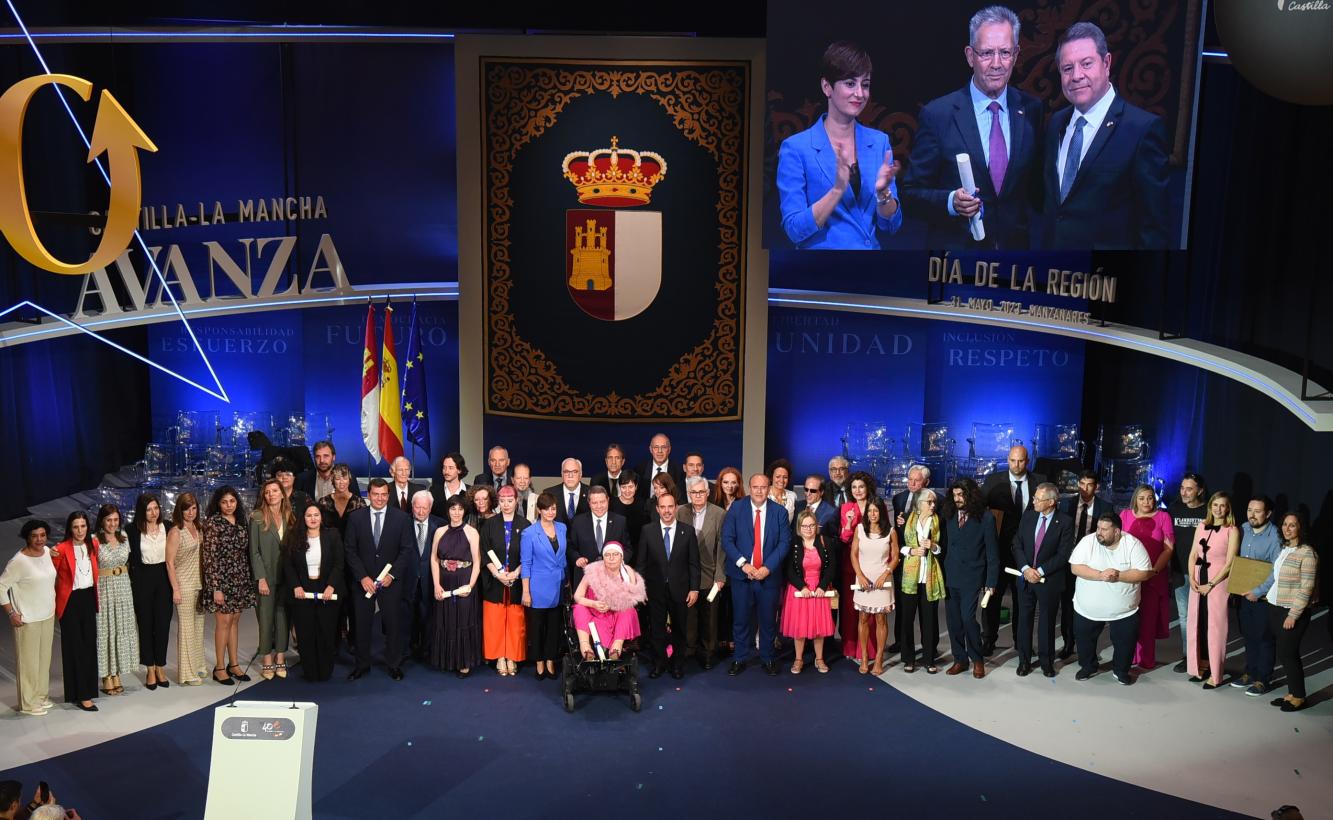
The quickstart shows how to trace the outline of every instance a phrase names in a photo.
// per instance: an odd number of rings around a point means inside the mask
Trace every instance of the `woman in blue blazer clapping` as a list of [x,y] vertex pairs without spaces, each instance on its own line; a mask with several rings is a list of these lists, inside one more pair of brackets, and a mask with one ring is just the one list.
[[550,493],[542,492],[536,503],[538,518],[537,525],[528,527],[523,531],[520,543],[523,593],[522,602],[527,609],[527,627],[528,655],[536,661],[536,676],[538,680],[555,677],[555,659],[559,654],[563,623],[561,608],[561,595],[565,580],[566,565],[567,529],[565,524],[556,521],[557,501]]

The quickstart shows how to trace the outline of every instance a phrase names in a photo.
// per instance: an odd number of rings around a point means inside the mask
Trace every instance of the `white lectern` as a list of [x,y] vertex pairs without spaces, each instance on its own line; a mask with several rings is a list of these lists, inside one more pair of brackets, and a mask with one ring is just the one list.
[[230,820],[237,817],[305,820],[312,817],[312,780],[317,704],[308,702],[237,701],[215,709],[212,750],[205,816],[205,820]]

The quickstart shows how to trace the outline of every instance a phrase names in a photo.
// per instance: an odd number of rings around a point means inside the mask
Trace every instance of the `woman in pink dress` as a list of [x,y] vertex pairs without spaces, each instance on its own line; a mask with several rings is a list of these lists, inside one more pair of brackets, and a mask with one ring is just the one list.
[[819,531],[816,515],[806,507],[796,517],[797,540],[785,567],[785,574],[788,584],[781,622],[781,633],[795,642],[795,660],[791,669],[792,674],[798,674],[803,670],[805,642],[813,639],[815,655],[814,665],[820,673],[827,673],[828,667],[823,659],[824,639],[834,633],[832,610],[826,593],[835,589],[836,569],[836,553],[833,547]]
[[607,648],[607,657],[613,660],[621,658],[624,642],[640,636],[640,627],[635,606],[647,600],[643,577],[625,564],[623,545],[610,540],[603,546],[602,559],[588,564],[584,569],[584,576],[574,593],[573,618],[583,658],[590,661],[598,657],[592,648],[590,624],[595,627],[601,646]]
[[[1225,582],[1240,548],[1240,531],[1235,525],[1229,494],[1219,491],[1209,499],[1207,518],[1196,528],[1195,537],[1187,563],[1191,592],[1188,603],[1187,669],[1190,682],[1204,682],[1203,689],[1217,689],[1223,677],[1228,631],[1228,594]],[[1208,663],[1201,663],[1202,652],[1199,643],[1200,631],[1205,622]]]
[[1149,671],[1157,665],[1155,656],[1156,640],[1168,638],[1170,614],[1169,599],[1171,595],[1168,569],[1174,549],[1174,526],[1170,513],[1158,507],[1156,492],[1145,483],[1135,490],[1131,506],[1120,514],[1123,531],[1134,536],[1143,543],[1153,564],[1154,575],[1140,585],[1141,598],[1139,611],[1140,617],[1139,634],[1133,663]]
[[[864,514],[868,501],[875,496],[877,486],[874,478],[861,470],[852,474],[850,481],[850,492],[852,500],[843,504],[839,513],[840,538],[844,546],[839,557],[841,572],[841,581],[839,605],[839,630],[843,655],[859,663],[866,657],[862,651],[858,633],[858,616],[854,609],[850,588],[856,580],[850,556],[852,541]],[[881,637],[872,622],[868,640],[872,647],[878,644]]]

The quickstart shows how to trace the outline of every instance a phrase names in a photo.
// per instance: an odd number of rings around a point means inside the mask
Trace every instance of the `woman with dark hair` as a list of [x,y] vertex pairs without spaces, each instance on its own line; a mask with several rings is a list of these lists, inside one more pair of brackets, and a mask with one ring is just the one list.
[[15,634],[18,709],[23,715],[44,716],[53,705],[49,699],[51,659],[55,619],[57,572],[46,545],[50,529],[47,522],[33,519],[25,522],[19,531],[25,545],[9,560],[0,576],[0,604]]
[[787,459],[777,459],[768,465],[766,473],[770,481],[770,498],[782,505],[787,510],[789,521],[793,518],[795,510],[796,493],[789,488],[794,468]]
[[336,656],[336,643],[340,600],[345,597],[344,571],[344,550],[341,537],[336,529],[324,526],[322,506],[309,500],[300,514],[300,525],[288,528],[283,540],[283,569],[287,587],[291,589],[290,616],[301,651],[300,661],[304,678],[308,681],[326,681],[330,678]]
[[315,500],[322,509],[323,527],[336,529],[341,537],[345,537],[348,517],[350,513],[366,505],[366,500],[352,490],[352,476],[350,468],[345,464],[339,463],[333,465],[330,471],[331,479],[334,488],[333,492]]
[[466,493],[468,488],[462,479],[468,475],[468,469],[461,453],[451,451],[441,458],[439,475],[432,482],[430,489],[433,499],[432,514],[442,518],[447,518],[446,502],[454,496]]
[[443,671],[453,670],[460,679],[470,676],[471,668],[481,662],[482,650],[480,594],[474,595],[481,566],[478,532],[466,520],[468,501],[461,495],[455,495],[446,501],[447,525],[436,530],[431,549],[431,571],[435,601],[430,658],[431,665]]
[[744,481],[739,469],[728,465],[719,472],[714,484],[711,502],[727,510],[734,501],[744,498],[745,494],[743,489]]
[[99,509],[94,529],[98,548],[99,581],[98,585],[97,640],[98,675],[101,680],[100,690],[106,695],[119,695],[125,691],[119,676],[137,670],[139,644],[132,586],[128,572],[129,548],[128,538],[121,529],[120,510],[113,504],[105,504]]
[[486,484],[474,484],[464,495],[466,503],[466,523],[479,531],[483,523],[495,514],[497,506],[494,487]]
[[825,638],[834,634],[832,611],[826,592],[836,591],[837,567],[837,553],[835,547],[819,530],[817,518],[814,512],[806,508],[797,515],[795,526],[795,546],[786,562],[785,575],[788,585],[781,617],[781,633],[795,641],[795,660],[791,669],[792,674],[798,674],[803,670],[805,642],[813,641],[815,657],[814,664],[818,672],[825,673],[829,670],[823,658]]
[[526,636],[525,613],[513,585],[521,579],[520,556],[520,543],[523,530],[529,526],[528,520],[517,512],[517,492],[511,484],[499,487],[499,513],[484,523],[480,532],[480,549],[487,571],[482,577],[483,640],[484,658],[495,661],[497,672],[504,677],[516,675],[517,664],[526,658]]
[[1300,516],[1290,512],[1283,517],[1281,525],[1283,548],[1273,563],[1272,583],[1266,596],[1270,626],[1276,637],[1276,656],[1285,672],[1289,694],[1270,703],[1285,712],[1298,711],[1306,707],[1305,671],[1299,646],[1311,619],[1310,608],[1314,595],[1318,559],[1314,549],[1305,542],[1305,525]]
[[169,577],[166,567],[166,528],[163,524],[160,500],[155,493],[141,493],[136,500],[134,520],[127,531],[130,552],[129,563],[140,645],[140,663],[147,667],[146,688],[154,691],[160,684],[164,689],[170,686],[165,670],[173,604]]
[[[1197,529],[1187,565],[1191,572],[1189,580],[1192,593],[1188,605],[1189,650],[1187,667],[1190,682],[1202,682],[1205,690],[1216,689],[1221,683],[1224,670],[1228,632],[1228,593],[1225,581],[1240,550],[1240,530],[1235,524],[1230,497],[1226,492],[1216,492],[1210,497],[1207,516]],[[1203,651],[1199,645],[1201,626],[1206,623],[1207,664],[1202,661]]]
[[668,493],[675,499],[678,494],[675,481],[666,471],[654,475],[650,481],[650,490],[644,503],[644,509],[647,522],[657,522],[659,519],[657,511],[657,497],[663,493]]
[[786,138],[780,145],[776,178],[783,229],[790,241],[801,249],[879,249],[878,232],[895,234],[903,223],[894,178],[897,171],[887,134],[857,122],[869,102],[872,65],[868,54],[858,45],[846,41],[829,44],[821,61],[820,87],[827,100],[827,111],[808,129]]
[[903,528],[901,594],[898,611],[901,627],[901,659],[906,673],[913,673],[916,667],[915,620],[920,619],[924,664],[929,674],[936,674],[939,641],[938,602],[946,597],[942,570],[938,557],[941,552],[941,537],[944,527],[936,508],[938,501],[934,492],[918,493],[916,508],[910,511]]
[[527,629],[528,653],[536,662],[536,676],[538,680],[555,677],[555,660],[560,653],[560,641],[563,631],[561,600],[566,571],[567,527],[557,520],[556,498],[545,491],[537,499],[538,521],[523,531],[520,544],[523,605],[528,608]]
[[282,585],[282,543],[287,532],[296,526],[289,501],[277,479],[270,479],[260,486],[259,508],[250,520],[249,534],[250,564],[258,592],[257,615],[259,628],[258,651],[261,656],[261,677],[270,681],[275,675],[284,679],[287,675],[285,659],[289,636],[286,599],[278,590]]
[[[887,633],[887,614],[894,609],[893,574],[898,562],[897,536],[885,504],[881,498],[875,497],[868,500],[862,522],[858,525],[850,551],[850,560],[858,588],[851,597],[857,614],[858,645],[861,652],[859,670],[861,674],[871,673],[877,676],[883,674],[883,658]],[[874,668],[867,668],[872,649],[875,656]],[[875,628],[874,635],[870,634],[872,620]]]
[[83,711],[99,711],[93,701],[97,693],[97,648],[96,625],[98,566],[98,545],[92,534],[87,514],[76,510],[68,516],[65,527],[65,539],[49,551],[56,570],[56,614],[60,626],[65,702],[75,704]]
[[1159,507],[1155,490],[1147,484],[1137,486],[1133,496],[1130,509],[1122,510],[1120,516],[1123,531],[1135,536],[1144,546],[1153,564],[1154,575],[1140,584],[1139,633],[1133,662],[1144,670],[1156,668],[1156,640],[1168,637],[1170,616],[1169,608],[1170,590],[1168,571],[1175,545],[1175,533],[1171,515]]
[[206,610],[215,613],[215,649],[216,665],[212,675],[215,682],[225,685],[249,681],[250,677],[239,665],[238,642],[238,628],[240,613],[256,604],[255,588],[249,557],[250,552],[246,513],[237,491],[228,485],[214,491],[206,512],[201,550],[202,587]]
[[[840,539],[843,545],[839,559],[841,579],[839,606],[839,629],[843,654],[859,663],[865,658],[859,636],[859,618],[854,607],[850,587],[856,580],[851,555],[853,540],[869,502],[875,495],[877,487],[875,479],[864,471],[856,471],[849,479],[850,500],[842,505],[839,512]],[[881,637],[875,633],[875,627],[872,623],[869,637],[873,643],[880,642]]]
[[178,496],[172,512],[172,520],[167,539],[167,565],[177,615],[178,678],[183,685],[200,685],[207,670],[203,649],[204,616],[200,601],[200,591],[202,587],[201,552],[201,532],[199,526],[199,504],[193,493],[185,492]]
[[632,551],[633,539],[637,537],[642,528],[649,520],[649,515],[643,503],[638,500],[637,489],[640,478],[633,470],[623,469],[620,476],[617,495],[609,501],[610,511],[624,516],[626,520],[626,531],[629,535],[631,543],[627,545]]

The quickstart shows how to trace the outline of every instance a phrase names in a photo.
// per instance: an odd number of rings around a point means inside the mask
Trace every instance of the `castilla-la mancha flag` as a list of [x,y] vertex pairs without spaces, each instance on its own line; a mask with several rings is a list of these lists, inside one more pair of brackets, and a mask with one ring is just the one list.
[[393,307],[386,303],[385,313],[379,396],[379,448],[381,459],[390,463],[404,453],[403,445],[399,380],[392,325]]
[[375,316],[372,304],[368,308],[363,355],[363,364],[361,396],[360,427],[363,441],[373,459],[378,461],[380,457],[379,435],[380,371],[375,349]]

